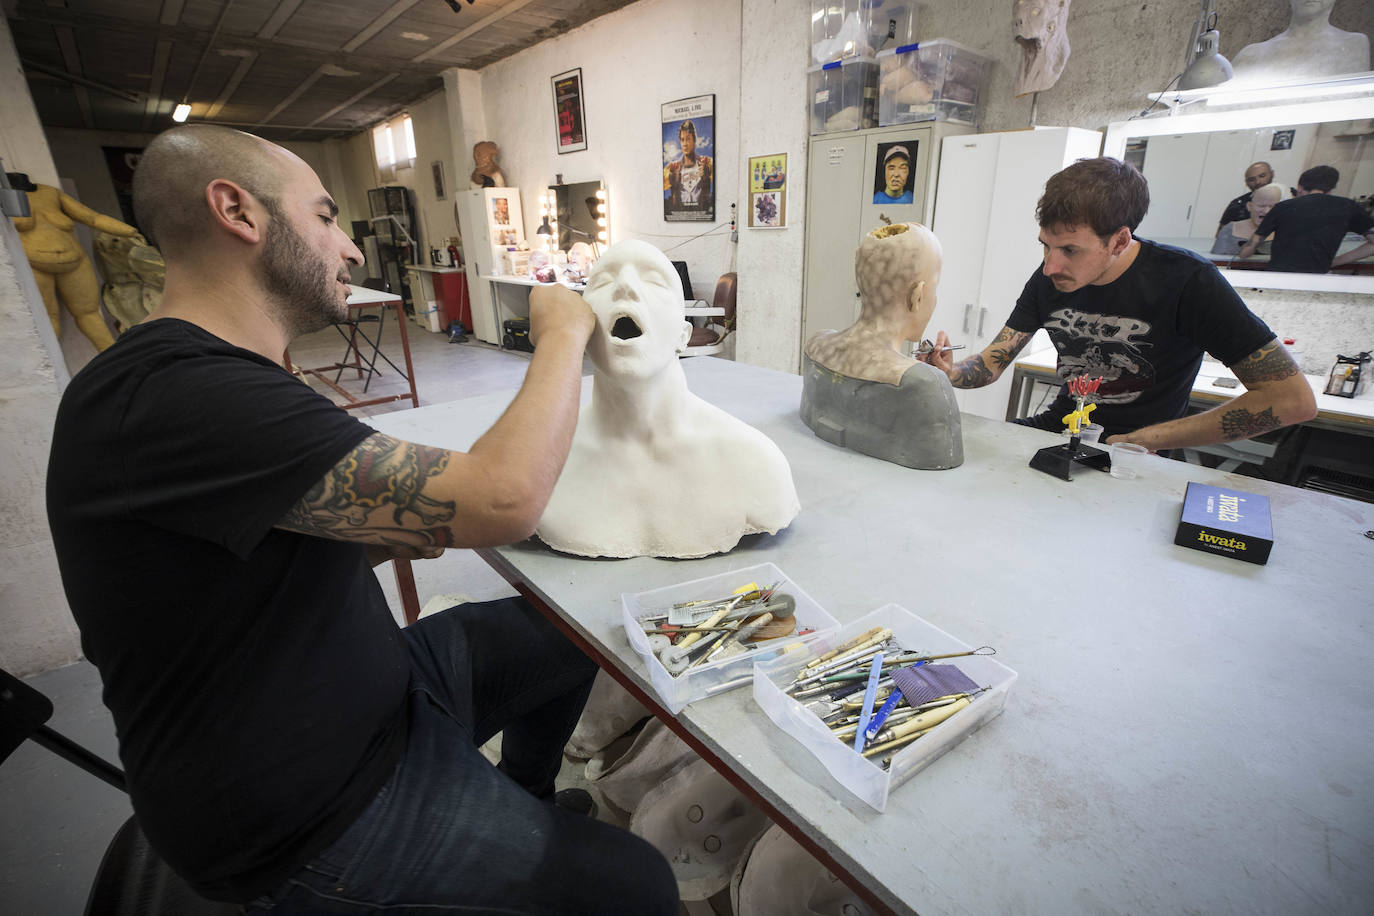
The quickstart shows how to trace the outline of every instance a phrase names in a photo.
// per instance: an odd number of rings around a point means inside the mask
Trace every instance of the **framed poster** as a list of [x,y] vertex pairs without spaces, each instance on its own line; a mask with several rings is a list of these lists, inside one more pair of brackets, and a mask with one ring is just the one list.
[[714,160],[712,154],[714,143],[714,94],[668,102],[661,106],[661,126],[663,169],[663,214],[666,222],[715,221]]
[[446,199],[442,160],[436,160],[431,162],[431,167],[435,193],[437,201]]
[[587,150],[581,68],[577,68],[552,77],[552,82],[556,116],[557,152],[561,154]]
[[874,181],[872,189],[872,203],[876,205],[913,204],[918,143],[915,139],[878,144],[874,168]]
[[748,159],[750,208],[747,225],[751,228],[786,228],[787,153],[767,155]]

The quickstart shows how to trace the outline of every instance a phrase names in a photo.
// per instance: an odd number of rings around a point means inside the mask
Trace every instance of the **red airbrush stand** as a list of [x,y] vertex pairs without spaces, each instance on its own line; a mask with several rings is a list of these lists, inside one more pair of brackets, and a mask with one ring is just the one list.
[[1089,415],[1097,405],[1093,403],[1084,404],[1088,396],[1095,394],[1102,381],[1101,376],[1089,380],[1086,376],[1078,376],[1069,380],[1067,384],[1070,392],[1076,399],[1076,409],[1064,417],[1063,421],[1068,427],[1071,435],[1068,443],[1042,448],[1035,453],[1029,463],[1030,467],[1069,482],[1074,465],[1080,465],[1102,471],[1110,471],[1110,457],[1107,452],[1081,443],[1080,432],[1082,425],[1086,425]]

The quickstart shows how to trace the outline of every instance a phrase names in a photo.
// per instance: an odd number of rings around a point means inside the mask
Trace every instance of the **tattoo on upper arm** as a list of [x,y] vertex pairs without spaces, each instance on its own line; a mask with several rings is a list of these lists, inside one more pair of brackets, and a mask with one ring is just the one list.
[[[345,456],[323,476],[279,522],[278,527],[337,539],[398,544],[419,544],[452,547],[452,535],[447,525],[456,515],[456,504],[451,501],[439,501],[423,493],[424,482],[442,472],[449,462],[448,450],[401,441],[375,433]],[[415,528],[406,524],[408,515],[418,518],[423,527]]]
[[1250,354],[1234,366],[1233,370],[1240,381],[1248,387],[1255,383],[1279,381],[1301,373],[1288,354],[1275,339]]
[[1279,428],[1282,424],[1275,415],[1272,408],[1266,408],[1256,414],[1242,408],[1224,412],[1221,417],[1221,426],[1224,437],[1229,440],[1253,437]]

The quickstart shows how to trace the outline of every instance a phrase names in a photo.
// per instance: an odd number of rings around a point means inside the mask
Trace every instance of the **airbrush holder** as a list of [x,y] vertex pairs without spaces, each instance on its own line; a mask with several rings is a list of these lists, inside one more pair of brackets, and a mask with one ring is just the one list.
[[1037,451],[1029,463],[1030,467],[1069,482],[1073,466],[1080,465],[1102,471],[1110,471],[1110,457],[1106,451],[1080,443],[1080,427],[1090,424],[1089,414],[1096,408],[1096,404],[1085,403],[1087,397],[1095,393],[1102,382],[1102,377],[1090,379],[1085,376],[1078,376],[1068,380],[1067,387],[1076,399],[1076,409],[1062,419],[1071,435],[1068,443],[1044,448]]
[[800,651],[788,653],[771,660],[760,660],[754,667],[754,698],[772,721],[807,749],[841,785],[879,812],[884,810],[890,790],[935,761],[947,751],[1002,712],[1009,691],[1018,674],[989,655],[974,655],[950,660],[961,671],[985,689],[969,706],[894,754],[888,770],[839,741],[816,714],[785,692],[805,663],[875,627],[887,627],[904,649],[932,654],[970,651],[974,648],[895,604],[888,604],[823,636]]

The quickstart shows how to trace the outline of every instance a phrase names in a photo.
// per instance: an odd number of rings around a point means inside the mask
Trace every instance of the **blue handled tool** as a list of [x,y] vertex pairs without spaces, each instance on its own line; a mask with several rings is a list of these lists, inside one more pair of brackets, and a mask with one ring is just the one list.
[[892,712],[903,697],[900,689],[894,687],[886,701],[863,731],[865,741],[870,741],[874,739]]
[[873,658],[865,691],[863,703],[853,746],[855,751],[862,753],[866,738],[866,731],[873,709],[878,682],[881,678],[881,673],[883,658],[883,654],[880,650]]

